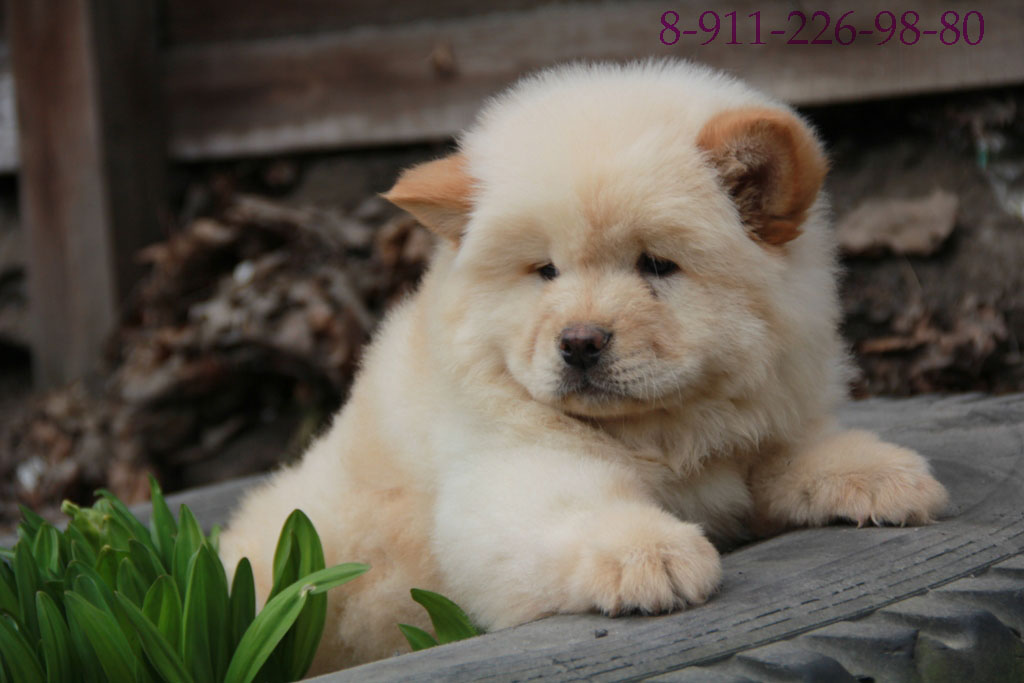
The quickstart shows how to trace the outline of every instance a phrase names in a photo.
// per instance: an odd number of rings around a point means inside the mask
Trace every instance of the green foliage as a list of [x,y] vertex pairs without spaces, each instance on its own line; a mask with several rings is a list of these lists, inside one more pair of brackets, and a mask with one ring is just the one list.
[[326,591],[356,578],[370,568],[353,562],[326,568],[321,543],[309,519],[296,510],[282,529],[274,562],[273,591],[265,608],[257,615],[253,574],[248,559],[240,561],[230,585],[217,553],[217,530],[206,536],[189,509],[183,505],[176,521],[155,481],[151,482],[154,513],[148,529],[110,492],[99,491],[100,499],[89,509],[66,502],[62,508],[71,520],[62,532],[25,507],[14,549],[0,549],[0,682],[123,681],[197,683],[298,680],[306,673],[321,638],[326,616]]
[[439,594],[426,590],[413,588],[411,592],[412,598],[426,609],[435,631],[436,637],[417,627],[406,624],[398,624],[399,628],[414,651],[469,638],[480,634],[479,630],[475,627],[461,608],[451,600]]
[[[124,681],[183,683],[269,683],[302,679],[312,663],[326,622],[326,592],[367,572],[367,564],[349,563],[326,568],[321,542],[310,520],[298,509],[291,514],[281,530],[273,562],[273,586],[264,609],[257,614],[255,586],[251,563],[244,557],[237,565],[230,583],[217,553],[217,528],[207,536],[190,510],[183,505],[176,520],[155,480],[151,480],[153,513],[148,529],[116,497],[102,489],[95,505],[87,509],[66,501],[61,509],[71,518],[62,532],[25,507],[14,549],[0,548],[0,680],[33,683]],[[405,623],[398,626],[415,651],[479,634],[462,610],[449,599],[429,591],[412,589],[412,598],[426,609],[437,637]]]

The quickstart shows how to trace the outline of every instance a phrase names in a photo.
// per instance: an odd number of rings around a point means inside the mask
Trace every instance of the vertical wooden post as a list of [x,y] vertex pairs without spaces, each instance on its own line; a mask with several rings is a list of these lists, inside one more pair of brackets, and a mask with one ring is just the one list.
[[159,237],[164,199],[164,149],[157,28],[157,0],[15,0],[5,3],[19,123],[21,212],[28,231],[28,271],[36,384],[48,387],[95,371],[107,337],[117,324],[119,308],[138,273],[133,257],[137,249]]

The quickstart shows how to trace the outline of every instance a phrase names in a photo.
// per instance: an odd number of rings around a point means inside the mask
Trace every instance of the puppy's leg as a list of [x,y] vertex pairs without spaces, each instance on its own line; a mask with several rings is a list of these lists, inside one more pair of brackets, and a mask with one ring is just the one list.
[[798,446],[774,454],[756,467],[750,480],[755,506],[754,530],[768,531],[791,526],[814,526],[826,524],[837,518],[844,518],[862,525],[868,522],[876,524],[922,524],[930,522],[942,511],[948,499],[945,489],[932,475],[927,461],[916,452],[882,441],[872,433],[859,430],[823,430],[818,436]]
[[493,629],[517,624],[557,612],[581,612],[596,609],[612,615],[632,611],[655,613],[704,602],[721,580],[719,555],[697,525],[681,521],[652,503],[633,474],[621,466],[555,451],[532,452],[509,451],[485,455],[452,469],[443,476],[436,514],[434,550],[447,583],[480,626]]

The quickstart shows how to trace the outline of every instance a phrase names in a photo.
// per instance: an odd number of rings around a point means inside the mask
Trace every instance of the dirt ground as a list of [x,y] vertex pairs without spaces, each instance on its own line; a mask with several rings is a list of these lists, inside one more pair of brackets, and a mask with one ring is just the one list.
[[[373,196],[388,187],[400,167],[442,153],[444,145],[409,148],[180,167],[174,169],[176,221],[172,237],[139,255],[150,267],[93,378],[48,393],[32,392],[29,366],[23,235],[18,224],[15,181],[0,178],[0,528],[14,520],[19,502],[53,513],[63,497],[87,501],[95,487],[106,486],[129,501],[146,498],[146,475],[155,473],[170,491],[269,469],[295,456],[344,399],[363,344],[387,307],[415,285],[430,250],[431,238],[420,226]],[[855,397],[972,391],[1000,393],[1024,390],[1020,341],[1024,336],[1024,88],[817,108],[804,112],[819,128],[834,160],[828,184],[842,250],[844,330],[861,373],[851,390]]]

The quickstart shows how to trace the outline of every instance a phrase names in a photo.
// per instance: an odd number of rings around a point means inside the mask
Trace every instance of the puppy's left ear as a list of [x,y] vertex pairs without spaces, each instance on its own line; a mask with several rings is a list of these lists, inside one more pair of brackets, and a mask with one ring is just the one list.
[[472,208],[473,180],[466,171],[466,162],[463,154],[457,153],[437,160],[420,164],[405,170],[391,190],[381,196],[410,213],[429,229],[455,244],[459,243]]
[[772,245],[784,244],[798,236],[807,211],[813,203],[823,183],[827,165],[822,149],[811,130],[797,117],[785,111],[765,108],[746,108],[721,112],[705,124],[698,137],[697,145],[704,150],[737,207],[744,223],[756,239]]

